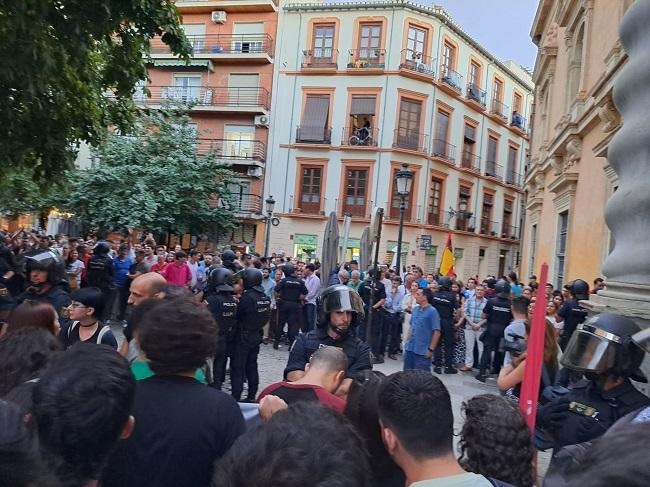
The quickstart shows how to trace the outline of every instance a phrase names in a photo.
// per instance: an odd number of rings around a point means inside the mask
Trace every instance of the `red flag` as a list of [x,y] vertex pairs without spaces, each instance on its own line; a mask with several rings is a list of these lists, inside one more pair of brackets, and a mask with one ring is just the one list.
[[[528,339],[526,358],[526,366],[520,396],[520,407],[526,417],[526,421],[531,431],[534,432],[542,368],[543,361],[544,345],[546,304],[543,299],[537,299],[534,306],[533,317],[530,332]],[[548,273],[548,266],[545,262],[541,268],[538,290],[543,293],[546,285]]]
[[448,234],[447,242],[444,250],[443,250],[440,267],[440,274],[444,276],[455,277],[454,263],[453,249],[451,239],[451,233]]

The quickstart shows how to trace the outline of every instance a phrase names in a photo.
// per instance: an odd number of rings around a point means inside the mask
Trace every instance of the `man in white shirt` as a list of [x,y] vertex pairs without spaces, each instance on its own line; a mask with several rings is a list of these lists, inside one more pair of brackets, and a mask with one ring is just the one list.
[[304,282],[308,292],[305,298],[305,303],[303,309],[305,323],[303,332],[307,332],[314,329],[316,321],[316,300],[318,296],[320,288],[320,278],[315,273],[315,264],[309,263],[303,268]]

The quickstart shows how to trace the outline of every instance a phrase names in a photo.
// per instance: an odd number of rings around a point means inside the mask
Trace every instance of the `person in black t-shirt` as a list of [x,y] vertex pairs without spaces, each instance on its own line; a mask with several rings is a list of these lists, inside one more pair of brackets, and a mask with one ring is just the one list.
[[137,339],[155,375],[137,383],[133,413],[136,424],[132,437],[118,445],[105,470],[102,479],[102,487],[201,487],[210,485],[214,461],[224,455],[244,430],[244,420],[236,401],[226,394],[199,382],[194,377],[195,373],[216,350],[218,334],[217,326],[208,309],[202,304],[186,297],[157,301],[138,323]]
[[[370,319],[371,331],[370,329],[371,336],[370,343],[374,357],[374,363],[383,363],[384,359],[383,350],[381,350],[381,340],[383,316],[382,309],[386,299],[386,292],[385,285],[379,280],[374,279],[375,269],[367,271],[368,279],[361,284],[358,292],[364,304],[365,320],[359,331],[359,338],[364,341],[366,340],[366,332],[369,318]],[[373,301],[371,304],[371,296],[374,287],[374,292]],[[372,314],[368,313],[371,306],[372,308]]]
[[108,345],[114,349],[118,348],[117,342],[110,328],[102,323],[99,319],[103,312],[104,302],[102,294],[98,288],[91,287],[80,289],[72,293],[70,297],[72,301],[68,309],[70,322],[63,326],[59,334],[59,337],[65,349],[69,348],[77,342],[84,342]]
[[488,300],[483,312],[482,318],[487,320],[487,328],[482,337],[484,344],[484,350],[480,362],[480,372],[475,378],[484,383],[486,379],[486,373],[490,365],[492,358],[492,354],[494,351],[494,358],[492,370],[494,374],[498,374],[500,370],[502,358],[498,350],[500,341],[503,337],[505,328],[509,325],[512,320],[511,305],[509,297],[510,293],[510,286],[507,281],[500,279],[495,286],[496,297]]

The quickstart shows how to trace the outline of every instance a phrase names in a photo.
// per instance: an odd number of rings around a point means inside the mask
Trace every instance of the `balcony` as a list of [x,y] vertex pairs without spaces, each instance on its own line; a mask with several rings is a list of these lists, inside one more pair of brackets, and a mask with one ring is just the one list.
[[519,232],[518,228],[512,225],[504,225],[500,237],[515,240],[519,240]]
[[147,86],[150,96],[146,96],[145,91],[139,91],[134,94],[134,101],[140,105],[156,108],[168,103],[177,103],[190,105],[193,111],[203,111],[227,113],[251,113],[268,114],[270,100],[269,91],[261,87],[240,88],[218,87],[184,86]]
[[[243,62],[248,63],[255,62],[268,63],[272,62],[274,47],[273,38],[268,34],[220,34],[196,36],[187,36],[193,48],[192,59],[206,59],[214,61],[225,60],[231,62]],[[160,38],[152,39],[150,49],[151,57],[155,59],[176,59],[176,55],[172,54],[168,46],[164,44]]]
[[298,126],[296,130],[296,143],[317,144],[331,144],[331,127],[320,127],[302,126]]
[[461,168],[476,172],[480,172],[480,157],[474,154],[469,151],[464,151],[462,152],[460,168]]
[[444,87],[449,87],[454,94],[460,94],[462,91],[462,81],[463,77],[457,72],[453,70],[445,64],[440,65],[440,72],[439,81],[442,83],[441,88],[446,91]]
[[508,120],[508,114],[509,107],[497,99],[493,99],[491,104],[490,111],[490,115],[492,115],[498,120],[503,123],[507,124]]
[[199,154],[215,154],[218,158],[225,159],[234,164],[262,165],[266,159],[266,146],[263,142],[258,140],[236,139],[205,139],[201,138],[196,149]]
[[353,49],[349,50],[349,60],[347,66],[348,69],[370,70],[385,70],[385,49],[369,48],[362,48],[360,49]]
[[397,128],[394,132],[393,148],[403,149],[422,152],[426,152],[427,142],[427,136],[424,134],[402,128]]
[[318,48],[311,50],[302,50],[303,58],[301,64],[301,69],[325,69],[336,70],[337,68],[338,50],[330,48]]
[[259,194],[245,193],[231,193],[230,202],[222,201],[221,205],[225,208],[232,209],[238,216],[243,217],[249,216],[249,217],[262,215],[262,198]]
[[420,78],[424,78],[428,80],[433,80],[435,77],[435,59],[432,58],[421,53],[417,53],[407,49],[401,50],[401,60],[399,69],[413,75],[413,77]]
[[450,144],[443,140],[439,139],[433,139],[432,156],[435,158],[442,159],[450,163],[455,163],[455,154],[456,146]]
[[486,218],[481,218],[480,221],[479,232],[481,235],[494,236],[498,236],[498,229],[499,225],[498,222],[491,221]]
[[440,226],[444,226],[443,216],[442,212],[439,208],[433,207],[429,207],[427,214],[427,224],[431,225]]
[[509,169],[506,173],[505,181],[506,183],[514,186],[520,188],[522,187],[522,175],[514,171],[510,170]]
[[[369,218],[367,207],[367,200],[363,198],[351,196],[346,196],[342,201],[342,214],[349,214],[353,217],[358,218]],[[338,208],[338,199],[336,205]]]
[[486,107],[486,91],[482,90],[478,85],[472,83],[467,86],[466,91],[466,99],[473,102],[477,103],[484,108]]
[[499,180],[503,181],[503,166],[499,165],[494,161],[489,161],[489,159],[486,163],[485,176],[492,177]]
[[463,214],[462,212],[458,211],[456,218],[455,225],[455,229],[460,231],[475,232],[476,228],[475,217],[470,217],[471,213],[467,213]]
[[277,0],[176,0],[175,4],[177,9],[181,14],[192,13],[209,13],[216,10],[222,10],[228,12],[276,12],[278,4]]
[[349,127],[344,127],[341,143],[342,146],[357,147],[377,147],[379,139],[378,129],[373,129]]
[[511,119],[510,126],[524,133],[526,132],[526,119],[522,116],[517,113],[513,113],[511,117]]

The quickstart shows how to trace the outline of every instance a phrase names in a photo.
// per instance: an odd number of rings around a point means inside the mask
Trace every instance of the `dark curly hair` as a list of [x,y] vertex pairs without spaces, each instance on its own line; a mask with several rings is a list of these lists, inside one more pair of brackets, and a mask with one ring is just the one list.
[[197,369],[205,364],[207,358],[213,356],[217,347],[218,328],[211,314],[204,305],[189,298],[180,297],[175,299],[155,300],[152,304],[147,303],[147,313],[138,320],[137,331],[139,345],[146,355],[152,370],[158,375],[172,375]]
[[489,394],[482,394],[474,397],[464,402],[462,406],[465,422],[460,433],[459,451],[461,455],[459,461],[465,470],[511,483],[517,487],[530,487],[534,486],[533,467],[533,448],[530,431],[521,412],[514,402],[500,396]]

